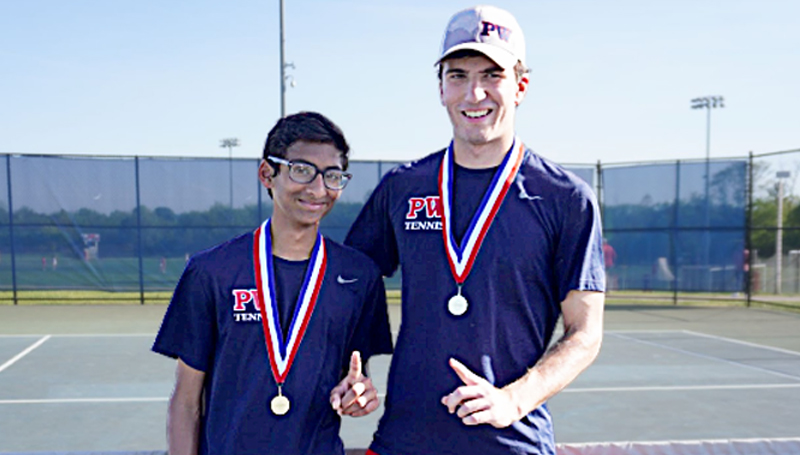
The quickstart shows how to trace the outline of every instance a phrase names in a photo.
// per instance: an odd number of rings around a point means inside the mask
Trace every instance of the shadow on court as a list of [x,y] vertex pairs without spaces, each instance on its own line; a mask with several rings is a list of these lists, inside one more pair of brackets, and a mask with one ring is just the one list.
[[[800,314],[741,308],[620,305],[607,307],[604,345],[598,360],[568,388],[550,401],[559,444],[630,441],[640,442],[764,438],[800,438]],[[148,351],[166,306],[0,306],[0,452],[130,452],[163,451],[166,447],[164,427],[167,399],[172,387],[174,362]],[[343,420],[342,436],[348,449],[367,448],[382,408],[369,417]],[[371,361],[371,370],[379,390],[383,393],[390,358],[384,355]],[[393,329],[398,330],[399,308],[391,305]]]

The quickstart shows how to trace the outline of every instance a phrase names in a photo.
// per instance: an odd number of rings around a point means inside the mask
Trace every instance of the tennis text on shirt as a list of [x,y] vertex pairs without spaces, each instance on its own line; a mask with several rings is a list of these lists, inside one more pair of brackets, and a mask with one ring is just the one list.
[[404,229],[407,231],[415,231],[442,230],[442,224],[441,220],[442,214],[442,207],[440,203],[441,198],[437,195],[432,196],[418,197],[410,197],[408,200],[408,210],[405,216]]

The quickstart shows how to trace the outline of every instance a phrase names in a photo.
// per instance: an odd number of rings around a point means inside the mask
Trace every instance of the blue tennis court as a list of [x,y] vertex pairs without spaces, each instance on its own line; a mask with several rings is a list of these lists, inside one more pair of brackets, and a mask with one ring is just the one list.
[[[610,306],[607,312],[605,341],[599,358],[576,382],[549,402],[555,420],[557,441],[563,445],[610,442],[646,442],[800,438],[800,324],[800,315],[755,309],[636,306]],[[59,452],[165,451],[165,410],[173,381],[174,362],[148,351],[165,307],[80,307],[0,307],[0,450],[4,453]],[[343,420],[343,438],[348,449],[363,449],[368,445],[382,409],[365,418]],[[375,358],[370,368],[380,390],[384,392],[389,356]],[[392,323],[396,331],[400,310],[393,306]]]

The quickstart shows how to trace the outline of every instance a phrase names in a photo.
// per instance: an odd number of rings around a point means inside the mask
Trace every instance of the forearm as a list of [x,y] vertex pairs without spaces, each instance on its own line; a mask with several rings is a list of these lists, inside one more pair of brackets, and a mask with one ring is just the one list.
[[539,362],[521,378],[505,387],[512,395],[521,416],[527,415],[570,384],[573,380],[593,362],[599,352],[602,336],[592,337],[582,333],[567,334],[549,349]]
[[581,293],[570,298],[563,304],[565,332],[563,336],[549,348],[539,361],[522,377],[505,387],[517,405],[521,417],[531,412],[567,386],[594,361],[598,354],[602,343],[602,318],[604,298],[602,293],[589,294]]
[[200,408],[199,403],[192,404],[185,403],[173,396],[170,401],[168,410],[167,427],[168,453],[171,455],[196,455],[198,452],[198,448],[200,421]]
[[167,420],[167,433],[168,451],[170,455],[196,455],[198,451],[200,427],[202,395],[205,373],[189,366],[179,359],[176,368],[176,383],[169,402]]

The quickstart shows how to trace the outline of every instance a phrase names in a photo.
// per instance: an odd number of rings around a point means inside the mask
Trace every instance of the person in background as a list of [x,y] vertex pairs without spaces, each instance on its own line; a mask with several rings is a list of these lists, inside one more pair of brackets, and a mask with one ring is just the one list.
[[603,239],[603,253],[605,269],[607,277],[608,289],[618,289],[617,283],[617,279],[616,275],[613,270],[615,263],[617,255],[615,249],[608,243],[607,239]]

